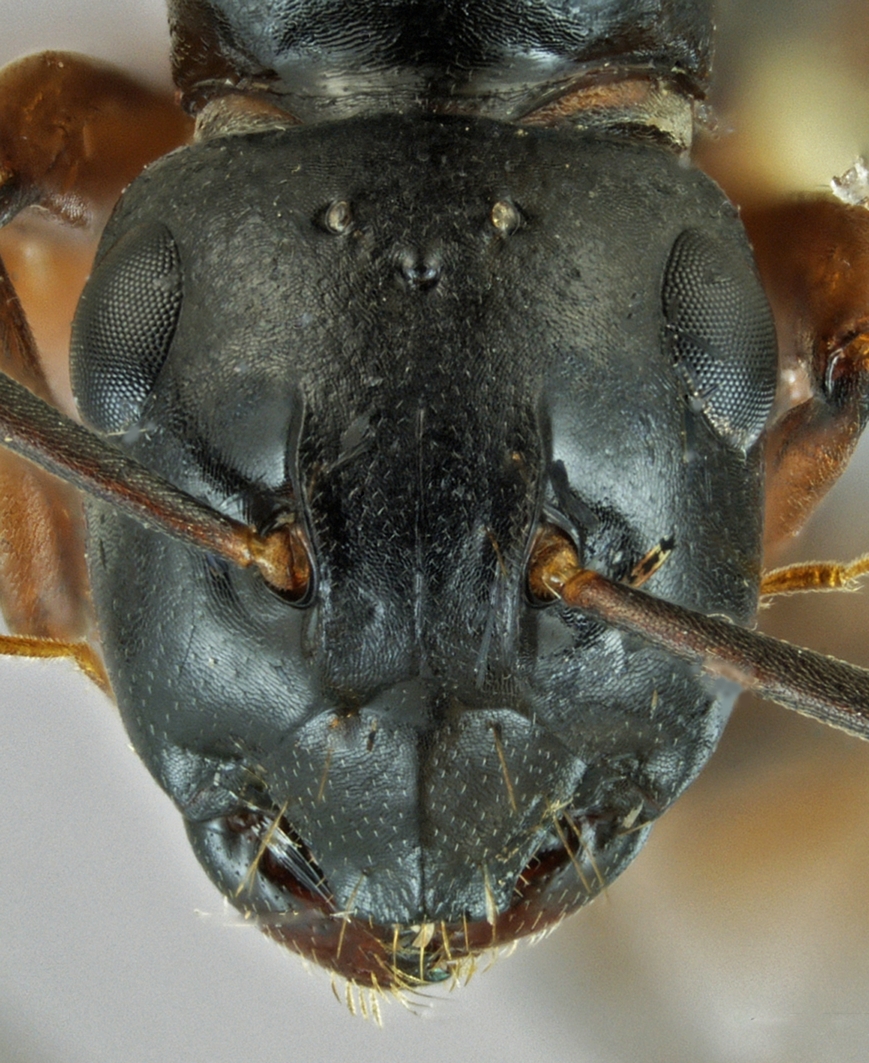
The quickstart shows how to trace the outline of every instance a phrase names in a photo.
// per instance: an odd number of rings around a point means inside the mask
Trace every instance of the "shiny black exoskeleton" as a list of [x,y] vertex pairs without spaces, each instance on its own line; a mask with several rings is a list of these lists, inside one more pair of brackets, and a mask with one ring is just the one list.
[[462,954],[542,928],[592,897],[636,855],[652,822],[692,780],[712,752],[736,692],[664,653],[530,595],[525,571],[538,527],[554,523],[578,545],[585,565],[621,580],[662,540],[674,551],[653,581],[656,596],[745,622],[754,614],[760,557],[759,439],[772,403],[777,368],[773,328],[739,221],[719,190],[668,145],[568,123],[542,128],[451,111],[456,100],[492,90],[501,107],[526,109],[621,40],[620,62],[651,69],[666,63],[702,80],[709,25],[692,4],[516,4],[363,4],[355,5],[218,3],[220,33],[258,69],[276,73],[291,109],[333,120],[212,137],[152,165],[124,196],[108,228],[73,330],[73,379],[83,419],[179,486],[228,514],[263,528],[291,518],[306,531],[315,576],[305,597],[291,601],[258,576],[182,546],[92,502],[89,569],[111,681],[134,746],[184,814],[195,853],[223,892],[291,946],[365,983],[443,977]]
[[709,0],[420,0],[359,0],[351,5],[340,0],[169,0],[170,23],[175,33],[174,65],[177,83],[202,93],[204,84],[228,79],[244,90],[268,88],[304,121],[329,119],[354,113],[420,108],[462,110],[508,119],[517,117],[586,74],[604,77],[625,69],[664,76],[692,95],[701,95],[709,72],[712,49],[712,26]]

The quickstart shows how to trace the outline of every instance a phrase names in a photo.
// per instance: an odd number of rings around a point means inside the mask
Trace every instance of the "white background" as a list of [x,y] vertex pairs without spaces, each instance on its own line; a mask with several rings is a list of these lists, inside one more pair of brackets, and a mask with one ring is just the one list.
[[[844,1063],[865,1059],[869,1035],[869,747],[772,707],[743,706],[706,775],[654,831],[648,849],[606,896],[535,948],[523,947],[447,999],[434,992],[414,1003],[420,1018],[386,1001],[384,1031],[353,1017],[332,998],[328,976],[311,971],[229,915],[188,851],[180,819],[131,753],[112,706],[64,664],[0,664],[0,1063],[162,1063],[173,1059],[205,1063],[418,1060],[687,1063]],[[723,9],[722,77],[721,98],[731,111],[727,121],[756,144],[755,166],[763,179],[811,189],[847,167],[854,154],[869,147],[869,92],[866,0],[837,3],[753,3],[734,1]],[[159,0],[58,0],[47,2],[0,0],[0,59],[46,47],[63,47],[112,59],[151,78],[166,77],[166,35]],[[766,625],[816,647],[868,662],[866,594],[776,605]],[[805,553],[850,555],[869,548],[865,467],[853,468],[800,549]]]

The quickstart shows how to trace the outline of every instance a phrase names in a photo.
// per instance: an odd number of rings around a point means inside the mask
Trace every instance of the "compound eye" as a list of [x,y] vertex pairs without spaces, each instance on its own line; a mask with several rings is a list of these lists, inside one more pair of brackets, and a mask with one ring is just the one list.
[[764,429],[773,401],[777,376],[777,351],[774,327],[768,303],[757,278],[741,248],[720,242],[697,230],[686,230],[675,240],[664,275],[662,295],[667,327],[667,342],[691,408],[702,413],[713,429],[734,446],[746,451]]
[[82,416],[96,429],[109,433],[123,432],[141,419],[143,408],[169,352],[180,313],[182,294],[180,257],[173,236],[163,224],[152,223],[130,230],[106,253],[88,283],[79,304],[73,326],[71,346],[71,374],[74,393]]

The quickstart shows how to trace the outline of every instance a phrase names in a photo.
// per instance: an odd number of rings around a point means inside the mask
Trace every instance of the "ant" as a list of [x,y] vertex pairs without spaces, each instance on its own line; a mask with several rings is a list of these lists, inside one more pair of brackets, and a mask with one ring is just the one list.
[[[637,598],[635,591],[622,591],[619,586],[626,584],[644,584],[656,577],[666,580],[671,572],[677,584],[686,575],[679,570],[679,557],[675,555],[686,532],[662,527],[662,534],[639,544],[630,540],[635,529],[598,496],[588,503],[565,477],[564,460],[550,460],[545,473],[538,472],[544,459],[538,458],[536,467],[524,450],[514,448],[503,452],[515,461],[503,478],[502,492],[518,491],[517,484],[526,475],[545,475],[552,490],[536,508],[535,517],[546,516],[547,520],[539,522],[543,532],[535,536],[525,535],[523,552],[505,562],[501,536],[488,523],[473,529],[487,554],[486,564],[492,573],[509,571],[507,561],[528,563],[528,595],[533,605],[544,609],[559,597],[568,609],[578,609],[607,628],[629,626],[640,640],[662,639],[667,653],[678,656],[690,653],[694,661],[716,657],[715,671],[727,680],[737,679],[742,684],[782,698],[785,703],[810,709],[857,732],[861,726],[858,712],[849,717],[847,702],[854,702],[853,690],[862,691],[855,696],[859,705],[866,705],[865,679],[851,671],[843,672],[841,682],[848,696],[836,696],[831,705],[830,692],[834,689],[836,668],[813,660],[811,670],[822,669],[820,689],[806,692],[805,684],[786,683],[794,677],[800,658],[786,657],[786,663],[775,666],[771,680],[756,677],[755,663],[766,669],[770,653],[789,653],[741,635],[731,622],[704,623],[695,609],[692,615],[651,606],[649,596]],[[325,875],[317,857],[317,846],[307,842],[287,813],[299,795],[289,795],[280,805],[269,804],[270,794],[263,787],[263,744],[231,730],[213,764],[210,760],[210,771],[216,775],[225,771],[220,790],[232,795],[238,805],[230,811],[211,792],[204,792],[200,779],[171,777],[171,765],[160,760],[155,752],[146,753],[154,772],[184,807],[190,824],[205,824],[203,837],[197,835],[198,827],[191,828],[198,854],[224,890],[261,915],[264,929],[281,939],[286,924],[267,917],[287,891],[298,899],[306,894],[317,904],[333,904],[334,893],[324,894],[343,873],[341,862]],[[303,611],[330,585],[317,582],[315,551],[310,534],[324,536],[324,525],[310,526],[313,518],[285,501],[296,502],[297,494],[324,490],[321,485],[338,492],[348,490],[339,479],[329,488],[329,477],[349,465],[357,454],[371,451],[371,439],[383,439],[378,436],[382,422],[374,424],[365,410],[341,430],[340,449],[329,459],[307,459],[304,491],[299,490],[301,480],[286,476],[279,489],[273,488],[266,512],[256,512],[263,500],[252,499],[249,478],[236,475],[235,489],[230,491],[232,474],[239,471],[216,467],[212,484],[206,477],[199,493],[223,492],[221,506],[247,518],[203,533],[199,524],[194,536],[207,559],[207,579],[212,580],[216,601],[225,603],[244,595],[233,582],[233,569],[226,566],[253,561],[277,596],[283,595],[289,607]],[[686,284],[699,261],[706,270],[709,253],[703,238],[689,236],[673,243],[673,249],[666,260],[664,304],[665,334],[682,393],[679,423],[676,427],[686,465],[696,460],[696,448],[702,449],[705,433],[719,434],[731,449],[748,453],[761,433],[771,405],[771,376],[767,365],[759,355],[752,361],[748,381],[762,397],[750,408],[727,402],[733,388],[723,370],[711,369],[690,345],[703,322],[683,317]],[[358,980],[386,984],[390,978],[405,984],[429,981],[452,969],[454,954],[506,940],[512,933],[545,927],[546,920],[509,928],[502,938],[493,930],[509,908],[508,898],[500,896],[498,883],[491,882],[487,865],[480,866],[477,921],[486,930],[480,939],[475,939],[461,918],[422,919],[414,924],[405,914],[407,902],[398,896],[398,888],[384,891],[389,895],[377,899],[377,890],[367,902],[367,910],[360,902],[360,872],[356,866],[356,882],[343,886],[346,912],[364,908],[370,924],[375,904],[381,904],[382,924],[398,928],[390,941],[385,941],[386,959],[380,954],[373,968],[364,942],[359,945],[351,936],[349,945],[347,923],[332,919],[332,926],[340,922],[331,947],[332,966]],[[611,867],[601,867],[594,850],[602,849],[616,838],[630,839],[632,832],[638,836],[661,810],[662,798],[649,786],[618,787],[609,795],[605,782],[596,783],[594,807],[576,816],[570,798],[550,799],[546,814],[551,822],[551,836],[529,854],[528,867],[519,874],[548,881],[563,873],[574,875],[581,883],[583,899],[595,892],[619,870],[624,857],[616,857]],[[103,435],[121,439],[133,449],[137,445],[147,453],[152,435],[158,434],[149,418],[153,417],[153,376],[140,379],[132,370],[132,383],[124,376],[118,386],[101,368],[111,345],[105,337],[109,328],[96,298],[97,310],[87,309],[87,301],[79,323],[80,364],[78,392],[90,404],[85,418],[102,429]],[[233,123],[241,120],[247,135],[276,134],[294,124],[272,110],[267,96],[256,97],[255,115],[247,114],[245,101],[251,97],[232,95],[218,98],[209,115],[219,134],[229,138],[239,134]],[[516,743],[515,735],[505,739],[499,706],[490,698],[474,708],[480,708],[489,747],[490,777],[498,779],[500,797],[514,813],[518,813],[517,782],[508,757],[508,746]],[[144,256],[147,261],[166,258],[170,263],[161,275],[162,289],[168,291],[166,302],[160,304],[161,319],[170,333],[178,325],[176,305],[182,298],[178,263],[173,265],[173,240],[152,227],[142,231],[143,243],[127,243],[134,265]],[[388,705],[373,711],[379,694],[367,694],[362,704],[354,704],[360,695],[341,695],[335,704],[341,706],[333,719],[353,722],[329,725],[343,733],[362,727],[365,747],[371,752],[382,741],[382,721],[393,709]],[[323,235],[357,238],[362,248],[375,223],[363,214],[356,218],[356,202],[338,198],[325,202],[315,219]],[[121,476],[140,477],[139,466],[124,466],[121,472],[116,449],[105,456],[108,465],[115,463],[111,476],[105,477],[103,451],[91,463],[88,445],[96,445],[93,433],[88,442],[75,443],[72,465],[78,466],[68,477],[88,490],[100,479],[104,494],[108,482],[117,483]],[[439,288],[441,269],[436,252],[396,253],[394,265],[405,288],[421,293]],[[533,217],[526,217],[521,204],[499,195],[493,197],[487,211],[490,231],[504,241],[532,227]],[[152,505],[164,487],[152,485],[139,490],[138,518],[163,527],[184,525],[186,536],[196,523],[189,511],[172,509],[173,504]],[[34,455],[34,426],[45,416],[20,392],[11,392],[7,404],[19,419],[18,427],[6,421],[6,433],[20,449]],[[621,136],[630,141],[636,115],[630,108],[626,119],[618,92],[607,98],[606,107],[614,107],[602,126],[603,137]],[[477,632],[477,656],[467,663],[473,675],[494,668],[491,649],[502,633],[485,624]],[[333,760],[337,760],[325,738],[316,782],[307,783],[315,806],[324,800],[333,778]],[[823,384],[831,389],[841,382],[841,372],[848,373],[853,360],[838,352],[822,370]],[[451,699],[468,708],[475,695],[461,687],[437,692],[446,702],[437,706],[438,719],[449,719]],[[762,311],[746,310],[752,324],[748,342],[752,351],[765,348],[766,336]],[[679,139],[681,127],[678,114],[668,117],[664,126],[647,122],[658,140]],[[138,731],[139,748],[149,748],[143,724],[152,721],[154,707],[136,715],[128,710],[128,724]],[[121,395],[121,407],[133,392],[132,420],[130,411],[107,405],[98,397],[114,387],[127,386],[127,395]],[[131,284],[128,263],[121,255],[117,274],[104,271],[107,280],[103,283],[110,296],[113,284]],[[80,659],[96,680],[105,682],[100,659],[85,652]],[[59,469],[59,454],[64,445],[51,443],[40,452],[52,468]],[[264,895],[253,899],[244,892],[251,889],[250,868],[264,876],[267,884],[256,888]],[[792,571],[785,577],[785,589],[797,589],[806,583],[805,573]],[[739,279],[731,283],[738,289],[742,285],[743,268],[738,256],[741,252],[731,252],[729,262]],[[241,855],[230,859],[227,838],[233,831],[241,839]],[[129,487],[121,493],[111,488],[112,509],[119,509],[120,494],[127,506],[134,493]],[[419,687],[397,685],[402,698],[419,698]],[[129,633],[115,637],[121,656],[128,656]],[[392,131],[392,136],[412,136],[411,125],[399,122]],[[587,643],[602,639],[601,631],[585,627],[582,637]],[[140,361],[159,360],[165,351],[136,352]],[[330,572],[334,580],[340,571],[341,552],[332,555]],[[606,568],[609,579],[583,564],[584,559],[597,558],[598,568]],[[142,545],[141,535],[127,524],[131,547]],[[641,617],[637,621],[623,611],[622,602],[633,608],[638,603]],[[649,689],[654,710],[663,696],[656,684]],[[575,901],[556,903],[554,917],[559,918]],[[428,425],[417,415],[416,438],[423,438]],[[861,333],[851,330],[841,347],[860,341]],[[692,648],[684,636],[687,624],[699,639]],[[517,426],[510,430],[527,443],[535,433],[521,432]],[[525,137],[536,127],[533,121],[518,125]],[[809,479],[800,499],[816,487],[817,476]],[[748,556],[748,546],[737,543],[735,557]],[[833,445],[825,453],[832,454],[840,466],[844,459]],[[356,662],[348,675],[358,675],[366,666]],[[224,848],[215,858],[213,844],[219,837]],[[600,793],[606,793],[614,803],[604,809]],[[347,677],[329,680],[337,687],[347,686]],[[796,482],[804,467],[798,462],[791,479]],[[96,507],[92,521],[114,521],[101,515]],[[257,525],[257,536],[245,534],[245,526]],[[187,461],[182,447],[171,461]],[[845,435],[853,436],[857,429],[848,420]],[[63,428],[64,441],[73,439],[69,425]],[[207,816],[208,802],[216,802],[215,815]],[[458,127],[447,121],[437,127],[457,131]],[[308,945],[300,950],[316,955],[316,945]],[[530,905],[535,917],[547,907]],[[136,679],[127,681],[134,700]],[[781,463],[786,450],[784,444],[776,456]],[[74,656],[66,639],[64,656]],[[205,82],[193,82],[193,96]],[[454,472],[456,484],[468,475]],[[89,366],[87,352],[93,351],[94,366]],[[109,620],[104,616],[99,623],[104,632]],[[531,526],[531,516],[525,517],[522,527]],[[429,401],[422,403],[418,409],[428,411]],[[325,512],[334,513],[334,505],[325,505]],[[332,844],[324,835],[320,847]],[[783,492],[788,498],[796,493],[789,488]],[[86,478],[80,477],[83,466],[88,466]],[[352,636],[351,628],[344,624],[345,635]],[[491,807],[491,796],[484,797],[486,807]],[[664,632],[658,622],[672,625]],[[232,777],[233,768],[245,776]],[[818,579],[819,568],[808,574]],[[277,504],[284,492],[284,508]],[[146,403],[150,404],[147,419],[144,414]],[[202,514],[203,525],[208,524],[207,514]],[[244,862],[244,875],[236,869]],[[648,117],[648,100],[642,113]],[[315,833],[323,829],[312,822]],[[33,648],[19,641],[19,648]],[[566,795],[569,783],[561,784]],[[462,117],[461,110],[450,118]],[[744,381],[733,387],[749,386]],[[364,647],[355,650],[362,657]],[[509,537],[509,521],[504,526]],[[571,771],[580,772],[577,763]],[[487,679],[480,680],[484,690]],[[256,122],[249,127],[244,122]]]

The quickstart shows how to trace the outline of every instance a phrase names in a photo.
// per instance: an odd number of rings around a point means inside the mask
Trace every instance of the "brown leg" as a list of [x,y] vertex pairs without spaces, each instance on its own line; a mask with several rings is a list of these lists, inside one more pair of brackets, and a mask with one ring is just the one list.
[[[0,70],[0,224],[15,219],[0,236],[0,369],[48,401],[69,409],[68,334],[74,306],[89,270],[99,231],[122,189],[149,161],[182,143],[191,126],[168,98],[139,87],[117,71],[79,56],[48,52],[17,61]],[[84,529],[79,495],[74,489],[6,450],[0,453],[0,604],[13,636],[0,645],[0,654],[70,657],[104,689],[107,683],[96,651],[83,640],[94,635],[84,558]],[[31,311],[36,331],[55,356],[48,364],[36,344],[19,300],[19,291]],[[46,209],[53,217],[29,211],[14,215],[32,204]]]
[[13,656],[40,659],[66,659],[71,661],[104,692],[111,695],[111,687],[100,656],[89,643],[83,641],[75,642],[61,642],[46,638],[34,638],[18,636],[0,636],[0,656]]
[[[91,628],[84,558],[84,533],[80,499],[74,489],[4,449],[0,454],[0,604],[9,627],[14,633],[64,640],[80,638]],[[49,390],[20,303],[0,260],[0,369],[45,397]]]
[[[38,353],[38,366],[48,389],[27,380],[27,386],[69,415],[77,416],[71,390],[69,370],[69,341],[70,327],[79,297],[92,267],[99,234],[88,227],[69,226],[41,209],[28,209],[0,230],[0,255],[32,335],[32,345]],[[21,381],[25,379],[0,359],[0,367]]]
[[[50,391],[34,390],[74,414],[69,386],[68,363],[69,322],[90,269],[101,228],[123,188],[151,161],[189,139],[193,126],[169,96],[142,87],[115,69],[79,55],[51,52],[22,58],[0,69],[0,226],[0,254],[31,324]],[[33,381],[11,373],[33,389]],[[39,204],[43,211],[21,210]]]
[[763,574],[760,590],[761,596],[768,597],[802,591],[853,589],[858,582],[869,573],[869,555],[864,555],[848,563],[830,562],[814,562],[800,563],[772,570]]
[[744,211],[744,218],[776,319],[780,348],[782,413],[769,432],[767,443],[766,541],[768,550],[795,533],[847,465],[869,414],[869,210],[830,199],[818,198]]
[[144,88],[109,66],[71,53],[46,52],[13,62],[0,70],[0,224],[8,221],[25,206],[39,204],[73,224],[101,225],[123,188],[140,172],[144,165],[190,138],[191,125],[168,97]]

